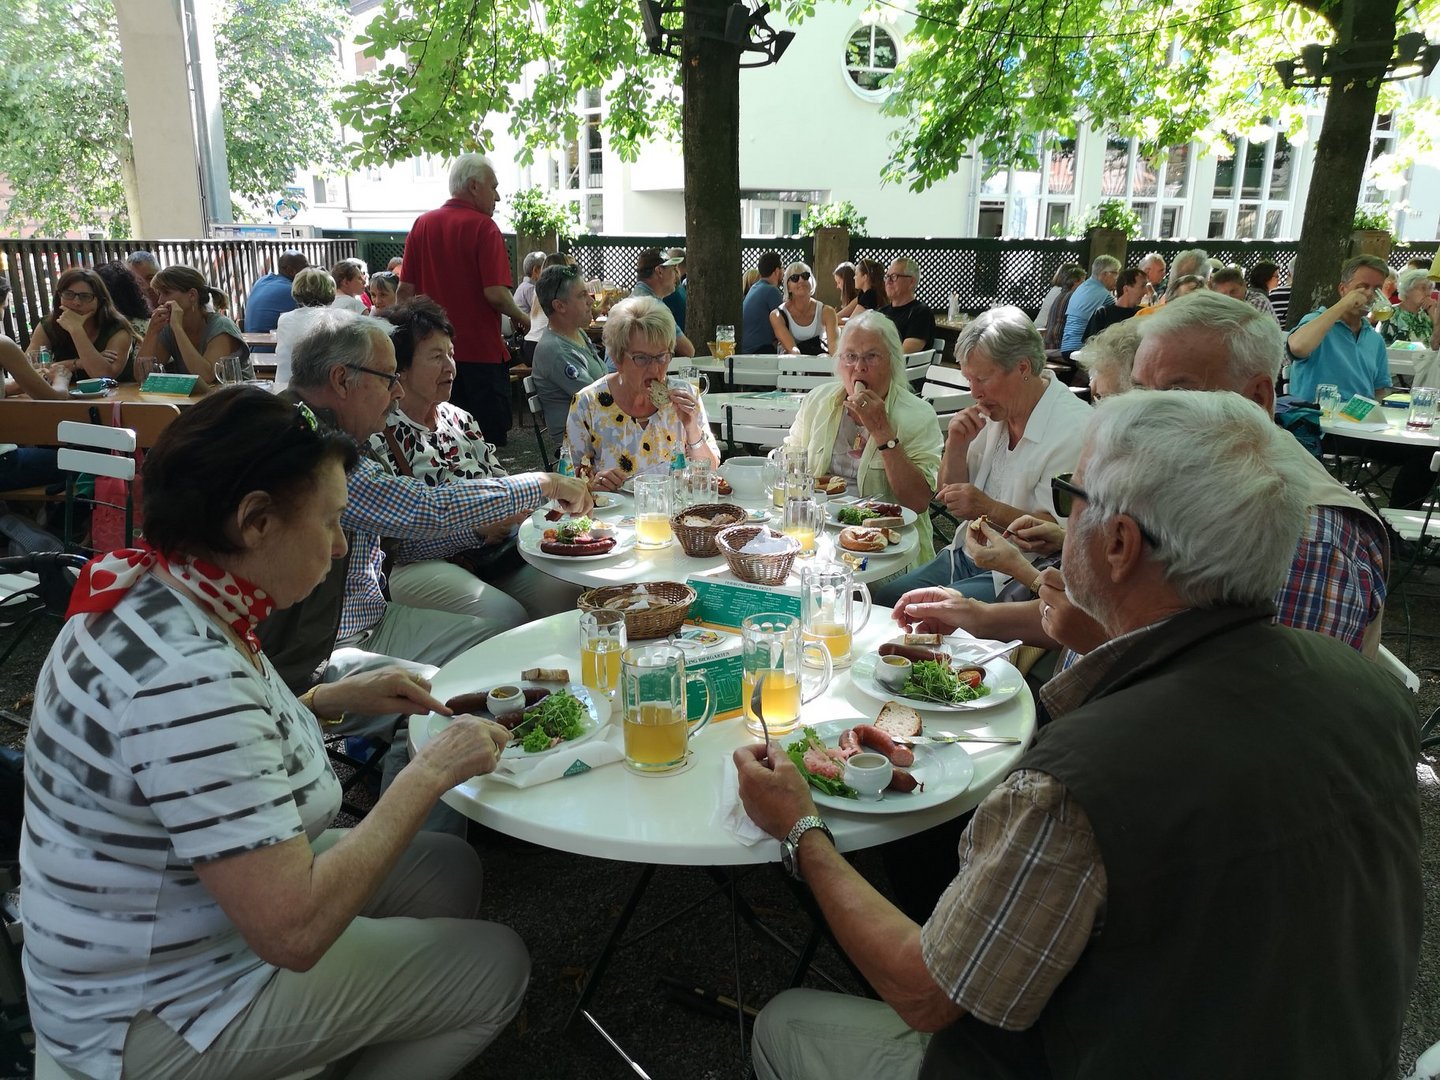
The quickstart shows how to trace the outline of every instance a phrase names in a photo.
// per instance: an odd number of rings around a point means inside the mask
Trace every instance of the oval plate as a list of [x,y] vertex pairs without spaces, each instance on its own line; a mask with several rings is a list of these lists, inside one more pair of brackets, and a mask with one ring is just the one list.
[[533,522],[528,522],[522,527],[517,544],[524,553],[540,558],[568,562],[594,561],[612,558],[629,552],[635,546],[635,537],[633,531],[619,530],[616,535],[617,544],[609,551],[601,554],[575,556],[569,555],[557,555],[540,550],[541,535],[539,530],[534,527]]
[[[586,711],[581,721],[584,731],[580,736],[542,751],[531,753],[525,751],[518,741],[507,746],[504,752],[506,756],[527,759],[540,758],[585,742],[599,734],[604,728],[608,719],[608,706],[603,717],[589,689],[579,684],[572,683],[562,688],[580,700]],[[444,728],[451,718],[432,713],[430,730],[432,737]],[[487,691],[498,685],[519,685],[523,687],[537,685],[514,682],[508,684],[497,682],[490,686],[477,688],[472,692]],[[479,715],[492,720],[494,716],[487,712]],[[552,685],[544,687],[555,692]]]
[[888,690],[875,680],[874,670],[879,658],[878,653],[871,652],[860,656],[853,663],[850,673],[854,685],[863,693],[881,702],[896,700],[920,711],[959,712],[991,707],[1005,703],[1026,687],[1024,678],[1015,667],[1001,657],[983,664],[986,685],[990,688],[990,694],[972,701],[951,705],[906,696]]
[[[864,504],[864,500],[854,501],[842,501],[837,503],[833,500],[826,505],[826,523],[828,527],[837,528],[847,527],[838,518],[839,510]],[[914,524],[918,516],[915,511],[905,507],[901,507],[902,527],[908,527]]]
[[[915,764],[907,770],[925,785],[924,789],[906,794],[891,792],[883,793],[878,801],[846,798],[828,795],[810,786],[810,793],[815,803],[825,808],[861,814],[899,814],[935,807],[962,795],[968,788],[975,772],[974,762],[962,746],[953,744],[945,746],[914,746]],[[810,725],[826,746],[836,746],[842,733],[857,724],[868,722],[857,716],[851,720],[839,720]],[[779,741],[787,746],[799,737],[795,732]]]

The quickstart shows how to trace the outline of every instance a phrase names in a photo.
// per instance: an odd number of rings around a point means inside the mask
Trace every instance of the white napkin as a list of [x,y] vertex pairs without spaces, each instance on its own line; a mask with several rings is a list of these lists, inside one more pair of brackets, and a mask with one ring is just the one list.
[[567,750],[563,748],[542,757],[528,757],[521,753],[508,752],[502,755],[500,766],[490,775],[495,780],[513,786],[524,788],[583,773],[624,759],[623,730],[618,724],[608,724],[604,733]]
[[758,554],[781,553],[789,550],[792,542],[788,537],[778,536],[762,531],[753,537],[740,549],[741,553],[752,554]]
[[712,815],[712,825],[727,830],[736,840],[749,847],[770,837],[749,817],[740,801],[738,789],[738,772],[728,761],[722,769],[722,787]]

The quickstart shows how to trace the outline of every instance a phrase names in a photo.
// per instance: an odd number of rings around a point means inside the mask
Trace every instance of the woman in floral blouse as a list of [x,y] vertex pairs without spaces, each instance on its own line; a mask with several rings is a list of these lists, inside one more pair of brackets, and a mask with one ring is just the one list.
[[579,392],[571,406],[565,437],[578,473],[591,476],[593,488],[603,491],[617,491],[632,475],[670,471],[677,452],[687,460],[719,464],[719,453],[703,404],[688,383],[666,377],[677,332],[672,314],[660,301],[639,295],[612,307],[603,335],[606,348],[617,369]]

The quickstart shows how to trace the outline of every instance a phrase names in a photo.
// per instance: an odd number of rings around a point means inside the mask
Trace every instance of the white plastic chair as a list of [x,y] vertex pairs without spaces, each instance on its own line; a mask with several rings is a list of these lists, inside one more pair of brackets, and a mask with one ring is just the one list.
[[726,359],[726,378],[729,385],[736,389],[748,389],[755,388],[770,389],[776,387],[779,369],[776,355],[744,354],[736,354]]
[[783,390],[807,391],[835,378],[835,359],[829,356],[804,356],[782,355],[777,358],[777,388]]

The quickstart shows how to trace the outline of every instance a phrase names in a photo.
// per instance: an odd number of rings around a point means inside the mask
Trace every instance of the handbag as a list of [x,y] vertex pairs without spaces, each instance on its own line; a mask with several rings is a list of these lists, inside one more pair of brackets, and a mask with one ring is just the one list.
[[[96,476],[94,480],[94,503],[91,521],[91,545],[95,551],[106,552],[131,546],[135,537],[142,535],[143,515],[143,483],[141,471],[145,452],[137,450],[135,454],[136,471],[133,480],[129,481],[114,477]],[[116,427],[122,426],[120,401],[112,404],[111,424]],[[128,499],[131,504],[131,535],[126,535],[125,506]]]

